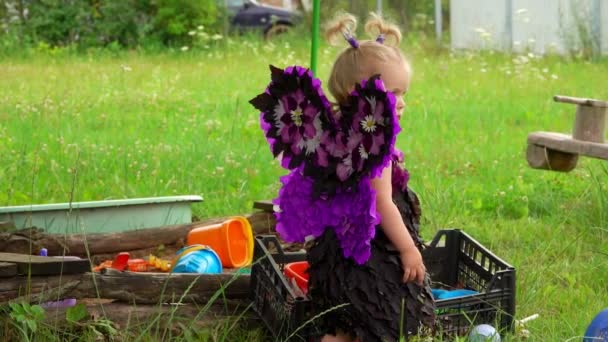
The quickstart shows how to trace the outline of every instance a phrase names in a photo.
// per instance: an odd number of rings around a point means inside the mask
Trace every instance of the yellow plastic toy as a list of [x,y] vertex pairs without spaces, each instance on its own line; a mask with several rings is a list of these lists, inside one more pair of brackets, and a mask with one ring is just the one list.
[[168,272],[170,271],[172,266],[170,262],[166,260],[157,257],[153,255],[150,255],[148,259],[148,264],[153,267],[163,272]]

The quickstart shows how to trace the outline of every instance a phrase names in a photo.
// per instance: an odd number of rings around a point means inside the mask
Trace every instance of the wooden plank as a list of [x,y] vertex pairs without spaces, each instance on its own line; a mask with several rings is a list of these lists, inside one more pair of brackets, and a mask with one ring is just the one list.
[[533,144],[546,147],[558,151],[575,154],[601,159],[608,160],[608,144],[589,142],[572,139],[571,135],[551,132],[533,132],[528,135],[528,144]]
[[588,106],[595,107],[608,107],[608,102],[600,100],[594,99],[583,98],[573,97],[560,95],[556,95],[552,98],[557,102],[568,103],[572,104]]
[[231,299],[246,298],[250,295],[250,274],[184,274],[120,272],[113,269],[104,274],[88,272],[80,275],[66,275],[62,276],[34,277],[20,276],[6,279],[0,282],[0,304],[25,296],[27,301],[31,302],[35,301],[40,302],[62,298],[108,298],[138,304],[151,304],[169,302],[177,302],[182,298],[183,303],[205,303],[223,287],[223,297]]
[[17,267],[17,273],[24,275],[49,275],[68,274],[83,273],[91,270],[90,262],[86,259],[66,259],[59,257],[45,257],[32,255],[12,253],[0,253],[0,262],[14,263]]
[[0,263],[0,277],[11,277],[17,275],[17,266],[15,263],[1,262]]

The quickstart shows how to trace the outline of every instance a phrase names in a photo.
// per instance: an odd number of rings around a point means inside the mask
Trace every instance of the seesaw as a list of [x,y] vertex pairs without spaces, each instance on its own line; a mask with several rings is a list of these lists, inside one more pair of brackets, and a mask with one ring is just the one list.
[[579,155],[589,157],[608,160],[608,145],[605,141],[606,131],[606,118],[608,110],[608,102],[599,100],[555,95],[554,101],[577,105],[573,131],[572,135],[552,132],[533,132],[528,135],[527,160],[531,168],[567,172],[576,168]]

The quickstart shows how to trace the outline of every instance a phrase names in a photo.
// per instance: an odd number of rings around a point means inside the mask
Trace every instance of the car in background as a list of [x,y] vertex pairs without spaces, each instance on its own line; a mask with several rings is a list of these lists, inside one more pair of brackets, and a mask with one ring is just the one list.
[[231,28],[237,31],[241,32],[249,30],[257,30],[261,31],[267,40],[277,35],[285,32],[302,21],[303,17],[301,13],[274,6],[263,5],[254,0],[220,0],[225,2],[226,8],[230,17]]

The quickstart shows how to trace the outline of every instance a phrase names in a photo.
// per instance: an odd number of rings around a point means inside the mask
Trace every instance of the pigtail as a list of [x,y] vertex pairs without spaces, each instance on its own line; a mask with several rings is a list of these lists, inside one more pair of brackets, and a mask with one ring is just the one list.
[[357,23],[357,19],[352,15],[347,13],[343,13],[338,15],[326,25],[325,30],[325,38],[331,45],[336,46],[343,44],[345,38],[344,37],[345,34],[353,35],[356,29]]
[[364,28],[366,33],[378,41],[378,37],[382,37],[384,44],[395,46],[399,45],[401,41],[402,35],[399,29],[396,25],[387,22],[375,13],[371,13],[369,18],[366,23]]

